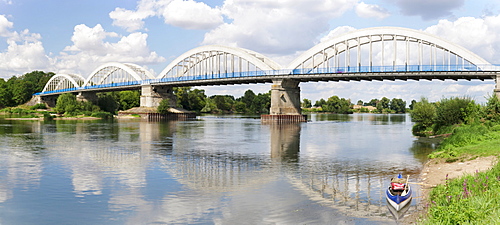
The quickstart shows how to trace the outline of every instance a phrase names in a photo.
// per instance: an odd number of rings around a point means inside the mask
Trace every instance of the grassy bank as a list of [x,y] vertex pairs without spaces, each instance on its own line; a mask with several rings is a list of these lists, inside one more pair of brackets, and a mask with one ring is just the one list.
[[[446,183],[438,186],[431,191],[428,214],[422,224],[500,224],[500,194],[500,164],[497,163],[495,167],[488,171],[471,174],[452,180],[446,180]],[[452,135],[443,141],[439,149],[429,156],[444,158],[449,162],[458,161],[456,160],[465,161],[481,156],[498,156],[500,152],[500,125],[493,125],[478,124],[474,125],[465,125],[455,128]]]

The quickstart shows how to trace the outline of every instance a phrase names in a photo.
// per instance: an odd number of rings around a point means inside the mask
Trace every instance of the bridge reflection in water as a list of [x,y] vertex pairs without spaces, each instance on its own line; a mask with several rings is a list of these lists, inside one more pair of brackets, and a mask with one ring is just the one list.
[[[275,160],[280,160],[287,163],[290,170],[286,170],[286,176],[289,181],[294,187],[312,200],[339,210],[350,216],[361,217],[386,217],[390,215],[385,198],[385,188],[388,183],[388,179],[395,174],[385,171],[378,171],[376,165],[365,165],[357,170],[358,165],[351,165],[346,162],[340,162],[326,165],[321,163],[317,164],[313,162],[301,161],[299,156],[300,146],[300,138],[301,124],[274,124],[269,126],[271,131],[271,158]],[[419,202],[417,199],[412,207],[414,209]],[[415,174],[419,171],[404,171]],[[419,194],[418,189],[415,193]]]

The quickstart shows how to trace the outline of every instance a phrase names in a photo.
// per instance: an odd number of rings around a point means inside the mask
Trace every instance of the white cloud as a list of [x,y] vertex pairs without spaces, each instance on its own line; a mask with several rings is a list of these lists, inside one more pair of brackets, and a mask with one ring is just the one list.
[[41,41],[41,35],[36,33],[31,33],[26,29],[19,33],[15,31],[10,31],[14,24],[8,20],[4,15],[0,15],[0,37],[4,37],[7,38],[7,49],[0,53],[0,76],[7,76],[24,72],[27,70],[37,70],[46,68],[49,63],[49,59],[45,54],[45,50]]
[[134,11],[121,8],[117,8],[113,11],[109,13],[110,18],[113,19],[113,25],[124,28],[129,32],[133,32],[134,31],[143,29],[145,24],[143,20],[149,17],[156,15],[156,6],[157,2],[153,0],[143,0],[138,3],[137,10]]
[[6,37],[10,35],[9,28],[10,30],[13,26],[13,23],[8,20],[5,15],[0,15],[0,37]]
[[323,42],[333,38],[349,32],[356,30],[356,29],[350,26],[339,26],[341,27],[337,27],[329,32],[328,34],[320,39],[320,42]]
[[231,20],[206,33],[203,44],[220,44],[236,46],[250,49],[265,54],[274,54],[279,55],[292,54],[297,51],[301,51],[311,47],[317,39],[319,35],[327,30],[329,26],[329,21],[344,14],[347,10],[351,9],[356,5],[356,0],[323,0],[301,1],[286,0],[270,1],[227,0],[221,9],[222,13]]
[[[147,43],[147,34],[138,32],[132,33],[127,36],[120,37],[117,33],[107,32],[99,24],[92,28],[82,24],[76,26],[72,37],[73,45],[66,47],[56,61],[56,67],[62,72],[74,72],[76,68],[79,73],[85,76],[101,64],[108,62],[125,62],[141,64],[152,64],[166,61],[163,57],[159,56],[156,52],[149,50]],[[110,42],[105,40],[109,37],[119,37],[119,42]]]
[[483,18],[463,17],[454,21],[444,20],[440,20],[438,24],[428,27],[425,31],[445,39],[462,46],[482,57],[491,63],[496,64],[500,64],[500,42],[497,41],[500,40],[500,15],[495,16],[488,16]]
[[169,24],[186,29],[211,29],[223,23],[223,18],[219,9],[212,8],[204,3],[191,0],[183,1],[185,0],[174,0],[164,8],[160,11],[161,15],[164,19],[165,23]]
[[385,18],[389,16],[390,15],[388,11],[384,8],[378,5],[367,4],[363,2],[361,2],[356,6],[355,10],[356,14],[360,17],[365,18],[375,18],[380,20]]
[[143,29],[145,24],[144,19],[154,16],[157,16],[163,18],[165,23],[168,24],[186,29],[200,29],[202,30],[211,29],[223,23],[223,18],[219,9],[213,8],[202,2],[198,2],[191,0],[141,0],[138,5],[136,10],[129,10],[121,8],[117,8],[113,11],[109,13],[110,18],[113,19],[113,25],[121,27],[130,32]]

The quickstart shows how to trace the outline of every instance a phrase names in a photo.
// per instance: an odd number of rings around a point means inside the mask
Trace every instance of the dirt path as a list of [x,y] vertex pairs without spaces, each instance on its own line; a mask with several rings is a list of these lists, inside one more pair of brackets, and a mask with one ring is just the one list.
[[404,224],[413,224],[424,215],[427,209],[426,205],[428,201],[430,189],[440,184],[445,184],[447,175],[449,180],[450,179],[456,178],[466,174],[472,174],[490,169],[494,166],[498,159],[496,156],[491,156],[487,157],[479,157],[473,160],[462,162],[447,163],[442,159],[432,159],[427,162],[422,170],[420,176],[421,188],[421,203],[422,207],[418,207],[417,211],[406,217],[403,221]]

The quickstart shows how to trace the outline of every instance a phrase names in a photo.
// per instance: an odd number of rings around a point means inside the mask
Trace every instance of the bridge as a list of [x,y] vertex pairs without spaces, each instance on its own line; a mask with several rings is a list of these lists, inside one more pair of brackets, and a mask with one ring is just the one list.
[[305,52],[285,67],[280,65],[264,55],[247,49],[217,45],[202,46],[186,52],[174,60],[157,76],[138,65],[127,63],[107,63],[98,67],[86,78],[73,74],[57,74],[49,80],[42,92],[35,94],[41,102],[55,102],[55,98],[62,93],[77,93],[80,99],[94,100],[97,92],[141,89],[141,107],[156,107],[162,99],[169,98],[174,104],[175,98],[172,92],[172,87],[224,85],[258,83],[271,83],[271,117],[278,118],[282,116],[302,120],[300,104],[300,92],[299,83],[304,82],[331,81],[414,80],[455,80],[464,79],[495,80],[496,84],[494,91],[500,98],[500,67],[493,65],[467,49],[443,39],[417,30],[395,27],[378,27],[358,30],[341,35],[320,43]]

